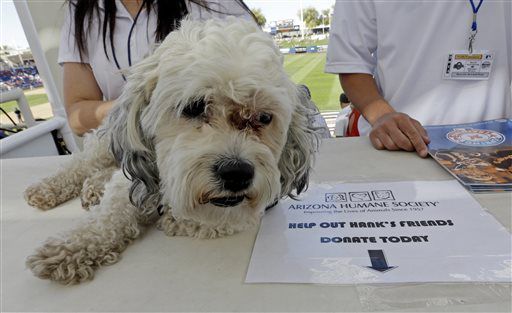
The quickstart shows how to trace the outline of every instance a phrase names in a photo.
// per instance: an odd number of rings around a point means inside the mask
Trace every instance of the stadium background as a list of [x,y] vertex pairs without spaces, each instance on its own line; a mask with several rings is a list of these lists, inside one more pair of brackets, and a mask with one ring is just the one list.
[[[295,83],[307,85],[310,90],[313,100],[321,112],[328,111],[331,115],[340,110],[338,101],[341,89],[337,76],[323,73],[326,56],[325,51],[327,46],[329,26],[327,23],[314,27],[301,29],[307,33],[303,34],[297,20],[290,19],[267,23],[267,31],[273,36],[284,55],[284,63],[285,69]],[[9,89],[16,87],[24,89],[27,99],[36,118],[46,118],[51,117],[51,110],[45,90],[41,87],[41,82],[29,50],[24,51],[19,63],[11,66],[2,63],[0,77],[1,89]],[[18,105],[14,102],[8,102],[1,105],[2,109],[6,110],[15,119],[14,111]],[[0,123],[4,124],[9,122],[3,113],[0,117]],[[0,47],[4,49],[0,53],[1,58],[6,60],[5,47]],[[8,56],[11,61],[18,59]],[[322,21],[326,22],[324,17]]]

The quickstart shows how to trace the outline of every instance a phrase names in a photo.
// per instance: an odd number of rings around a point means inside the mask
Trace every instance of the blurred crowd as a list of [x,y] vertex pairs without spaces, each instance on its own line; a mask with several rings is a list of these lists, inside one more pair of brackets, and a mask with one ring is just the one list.
[[29,89],[37,88],[42,86],[42,82],[39,76],[38,69],[34,66],[27,66],[25,67],[15,68],[8,70],[4,70],[0,71],[0,91],[5,91],[10,90],[14,88]]

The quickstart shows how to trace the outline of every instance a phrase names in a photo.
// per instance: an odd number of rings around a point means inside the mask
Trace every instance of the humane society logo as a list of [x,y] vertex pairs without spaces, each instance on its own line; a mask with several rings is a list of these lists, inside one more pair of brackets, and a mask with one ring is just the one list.
[[499,132],[491,130],[484,129],[462,128],[456,128],[446,134],[446,138],[452,142],[462,145],[469,146],[495,146],[500,144],[505,141],[505,135]]

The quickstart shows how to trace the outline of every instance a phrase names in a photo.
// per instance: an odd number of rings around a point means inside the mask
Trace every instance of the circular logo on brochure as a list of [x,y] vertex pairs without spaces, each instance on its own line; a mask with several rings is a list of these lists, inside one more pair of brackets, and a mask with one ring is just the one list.
[[446,134],[447,139],[457,144],[469,146],[493,146],[501,144],[505,141],[505,135],[499,132],[491,130],[481,129],[455,129]]

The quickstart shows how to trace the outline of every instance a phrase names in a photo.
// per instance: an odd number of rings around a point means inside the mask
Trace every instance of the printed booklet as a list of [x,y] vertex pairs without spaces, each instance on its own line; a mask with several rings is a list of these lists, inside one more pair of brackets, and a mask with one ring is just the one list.
[[431,140],[429,147],[429,154],[442,166],[462,183],[465,187],[474,192],[512,191],[512,119],[499,119],[495,120],[474,123],[432,126],[425,126]]

